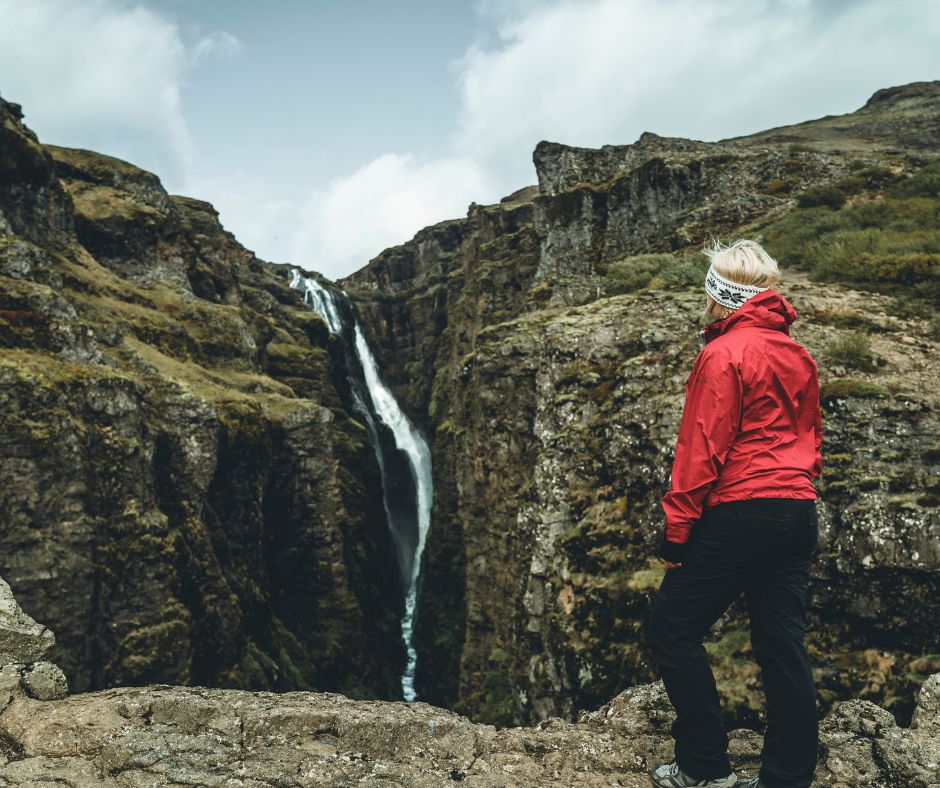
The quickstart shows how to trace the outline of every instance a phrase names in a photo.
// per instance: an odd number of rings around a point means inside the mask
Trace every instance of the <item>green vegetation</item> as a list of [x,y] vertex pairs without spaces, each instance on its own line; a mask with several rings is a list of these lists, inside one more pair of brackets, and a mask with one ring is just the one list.
[[[932,163],[910,175],[893,179],[886,167],[871,167],[832,185],[809,190],[800,195],[796,209],[764,229],[766,247],[784,265],[808,271],[813,280],[839,282],[853,287],[880,291],[933,306],[940,302],[940,163]],[[862,199],[846,204],[849,197],[867,189],[879,191],[872,199]]]
[[468,697],[454,705],[457,712],[468,716],[472,713],[475,721],[500,727],[506,727],[514,724],[516,709],[515,694],[513,688],[512,657],[500,647],[494,647],[489,654],[487,667],[479,676],[479,680],[473,683],[476,689],[471,691]]
[[875,370],[874,358],[871,349],[871,340],[867,334],[856,331],[842,335],[828,344],[824,350],[824,358],[830,365],[839,365],[863,371],[871,372]]
[[819,311],[813,314],[813,322],[822,325],[832,326],[838,328],[859,331],[864,331],[868,333],[881,333],[891,330],[888,326],[853,309],[832,309],[834,310]]
[[708,267],[704,256],[678,256],[667,253],[654,253],[621,257],[611,262],[606,275],[616,283],[613,289],[615,293],[625,293],[645,288],[666,289],[681,289],[700,286]]
[[823,404],[828,404],[837,399],[854,398],[885,398],[889,396],[888,390],[876,384],[860,380],[848,378],[838,378],[829,381],[821,386],[820,399]]

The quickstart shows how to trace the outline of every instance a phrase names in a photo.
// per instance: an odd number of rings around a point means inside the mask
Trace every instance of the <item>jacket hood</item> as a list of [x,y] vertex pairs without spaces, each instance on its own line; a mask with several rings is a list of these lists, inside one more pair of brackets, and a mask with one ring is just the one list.
[[781,330],[789,336],[789,327],[797,317],[797,313],[790,303],[776,290],[768,289],[748,299],[745,303],[729,316],[709,324],[702,330],[701,336],[705,344],[734,328],[741,326],[753,326]]

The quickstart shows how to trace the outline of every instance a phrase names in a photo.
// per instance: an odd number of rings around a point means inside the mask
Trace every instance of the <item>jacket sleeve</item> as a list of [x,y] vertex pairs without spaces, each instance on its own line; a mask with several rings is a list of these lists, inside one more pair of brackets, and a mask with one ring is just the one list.
[[739,432],[743,402],[743,387],[739,370],[733,361],[720,351],[712,351],[706,347],[699,353],[686,384],[686,397],[671,476],[671,487],[662,500],[665,517],[665,526],[657,553],[668,560],[677,561],[681,556],[682,546],[687,542],[693,523],[701,516],[704,500],[718,476],[727,454]]

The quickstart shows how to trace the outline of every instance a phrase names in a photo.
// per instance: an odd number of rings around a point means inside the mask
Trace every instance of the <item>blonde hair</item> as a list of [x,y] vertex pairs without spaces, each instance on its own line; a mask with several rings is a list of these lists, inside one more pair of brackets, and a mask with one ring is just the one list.
[[[714,240],[703,248],[703,252],[716,272],[724,278],[736,283],[765,288],[773,287],[780,279],[780,272],[777,262],[756,240],[740,239],[728,245],[722,245],[719,239]],[[702,318],[707,323],[724,318],[736,311],[713,302],[711,306],[706,308]]]

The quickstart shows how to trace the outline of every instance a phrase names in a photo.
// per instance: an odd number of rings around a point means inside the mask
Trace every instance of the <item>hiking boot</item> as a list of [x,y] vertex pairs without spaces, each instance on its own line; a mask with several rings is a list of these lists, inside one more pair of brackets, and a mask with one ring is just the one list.
[[725,777],[700,780],[692,777],[681,770],[676,762],[659,766],[652,770],[649,775],[653,785],[659,788],[688,788],[694,786],[707,786],[711,788],[731,788],[738,784],[734,771]]
[[766,788],[766,784],[762,783],[758,777],[753,777],[738,781],[735,785],[739,788]]

